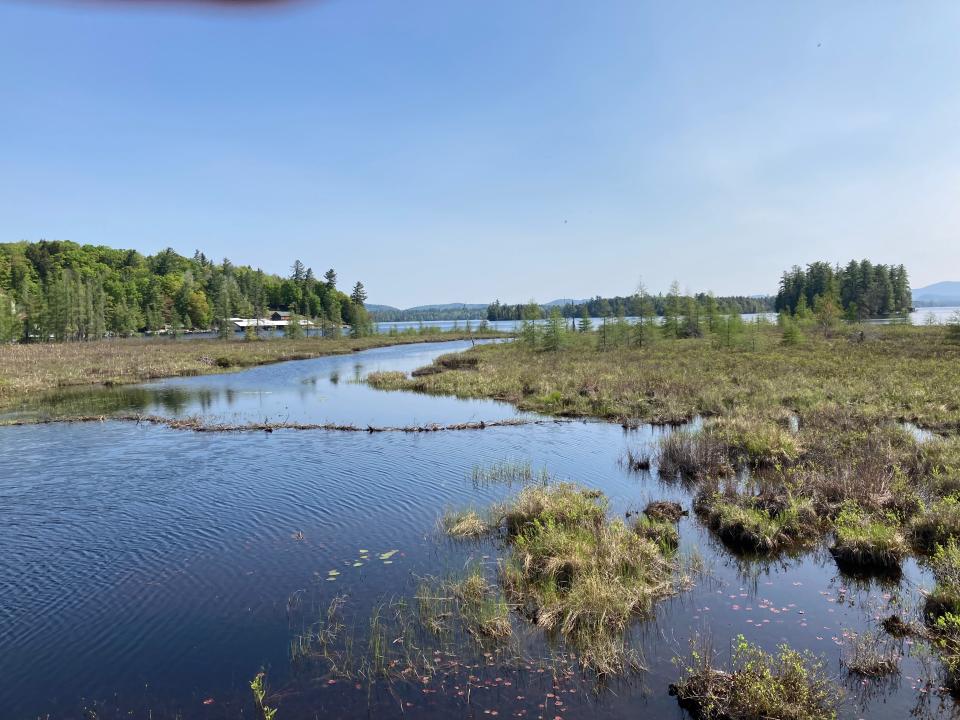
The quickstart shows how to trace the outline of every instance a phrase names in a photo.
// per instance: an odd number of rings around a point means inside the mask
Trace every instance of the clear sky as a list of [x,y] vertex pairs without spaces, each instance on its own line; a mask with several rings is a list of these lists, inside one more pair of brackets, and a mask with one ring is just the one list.
[[908,265],[914,287],[960,275],[960,2],[786,2],[490,0],[304,0],[251,9],[218,9],[184,2],[0,0],[0,240],[69,239],[154,252],[166,246],[286,273],[296,257],[319,273],[333,265],[344,283],[362,279],[373,302],[405,306],[436,302],[518,301],[631,293],[641,278],[655,292],[677,279],[685,289],[750,294],[775,290],[780,271],[793,264],[860,257]]

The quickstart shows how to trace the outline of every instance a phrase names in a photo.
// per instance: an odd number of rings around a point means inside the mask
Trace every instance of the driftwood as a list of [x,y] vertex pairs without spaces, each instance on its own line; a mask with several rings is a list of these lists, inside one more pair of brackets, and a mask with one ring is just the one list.
[[18,426],[60,423],[87,423],[116,421],[165,426],[170,429],[200,432],[272,432],[276,430],[284,430],[381,433],[386,432],[411,433],[424,433],[466,430],[483,430],[489,428],[531,425],[563,424],[571,421],[559,419],[526,419],[518,418],[493,421],[484,421],[449,424],[434,424],[403,426],[359,426],[348,424],[326,423],[297,423],[291,422],[231,424],[227,423],[207,423],[200,417],[174,418],[152,415],[121,414],[117,415],[94,415],[53,417],[8,421],[0,424],[7,426]]

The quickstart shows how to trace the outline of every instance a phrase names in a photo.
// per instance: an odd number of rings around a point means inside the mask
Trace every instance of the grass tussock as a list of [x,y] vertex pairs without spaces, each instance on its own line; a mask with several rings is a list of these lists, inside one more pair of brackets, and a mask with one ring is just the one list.
[[854,573],[887,572],[895,572],[899,570],[901,561],[910,549],[895,517],[891,515],[870,515],[857,506],[850,505],[841,511],[834,523],[835,542],[831,549],[831,553],[840,568]]
[[708,491],[700,494],[695,501],[695,510],[717,536],[729,547],[739,552],[772,553],[788,548],[797,547],[818,537],[821,532],[822,522],[815,510],[811,500],[790,495],[779,497],[768,494],[755,495],[731,492]]
[[633,526],[633,531],[640,536],[655,543],[665,552],[673,551],[679,546],[680,536],[675,522],[667,519],[654,519],[647,516],[639,518]]
[[505,485],[509,487],[515,485],[536,484],[545,485],[549,483],[551,478],[545,467],[536,472],[529,461],[518,462],[504,461],[485,467],[475,466],[471,472],[470,478],[474,486],[480,487],[495,485]]
[[750,643],[741,634],[735,641],[729,666],[724,669],[717,667],[715,653],[707,643],[694,643],[690,660],[678,660],[683,670],[682,678],[669,689],[678,699],[679,704],[699,720],[742,720],[762,718],[766,720],[824,720],[836,718],[841,692],[826,675],[822,661],[808,653],[802,653],[782,644],[774,655]]
[[661,521],[677,522],[683,517],[689,515],[678,502],[664,501],[652,501],[644,508],[643,513],[652,520]]
[[509,600],[540,627],[559,634],[576,648],[582,665],[602,675],[621,673],[638,663],[623,642],[623,633],[632,617],[649,613],[657,600],[675,592],[674,566],[661,546],[617,520],[607,521],[607,501],[603,496],[567,483],[553,486],[527,488],[502,510],[510,551],[501,566],[501,578]]
[[960,500],[955,496],[949,496],[933,502],[920,513],[912,519],[908,531],[912,545],[920,552],[931,553],[939,546],[945,545],[960,536]]
[[448,512],[441,519],[441,527],[446,534],[452,537],[460,539],[476,539],[489,534],[495,529],[487,520],[474,510]]
[[726,444],[711,434],[684,429],[672,432],[662,438],[658,446],[657,460],[661,478],[692,480],[704,480],[731,476],[735,470],[729,460]]
[[894,674],[899,671],[899,665],[900,655],[896,647],[886,638],[875,632],[868,632],[860,634],[853,633],[848,635],[843,650],[842,663],[849,673],[863,677],[878,678]]
[[459,610],[470,632],[483,638],[502,639],[509,638],[513,632],[509,616],[510,610],[499,588],[487,580],[478,568],[465,578],[448,586],[459,603]]

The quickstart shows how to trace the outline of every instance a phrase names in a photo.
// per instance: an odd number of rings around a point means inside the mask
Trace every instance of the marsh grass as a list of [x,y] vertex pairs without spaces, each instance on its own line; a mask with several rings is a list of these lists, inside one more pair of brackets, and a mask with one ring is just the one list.
[[908,529],[911,542],[918,551],[928,553],[934,552],[938,546],[944,545],[960,536],[960,500],[955,496],[949,496],[933,502],[912,520]]
[[[271,339],[259,342],[213,339],[173,340],[153,339],[119,339],[90,342],[13,344],[0,344],[0,407],[8,407],[43,393],[66,387],[99,384],[114,385],[136,383],[165,377],[201,375],[284,361],[351,353],[356,351],[399,344],[475,338],[476,333],[436,333],[393,336],[379,335],[361,338],[335,338]],[[483,336],[502,337],[502,333],[487,333]]]
[[[406,389],[465,397],[486,397],[505,400],[529,411],[664,423],[683,422],[698,416],[757,415],[778,422],[790,410],[805,418],[822,406],[857,407],[866,417],[909,420],[926,429],[960,429],[960,346],[948,342],[943,327],[869,327],[865,342],[852,342],[846,337],[813,337],[798,346],[783,346],[778,328],[758,328],[755,344],[737,348],[720,347],[710,339],[665,341],[642,347],[617,347],[601,353],[589,343],[570,343],[557,352],[540,352],[518,342],[476,348],[467,354],[479,358],[474,368],[407,379]],[[780,442],[769,430],[763,434]]]
[[845,639],[842,657],[842,663],[849,673],[863,677],[874,678],[884,677],[899,672],[899,666],[900,654],[895,645],[887,638],[876,632],[849,633]]
[[638,660],[624,642],[623,634],[632,618],[650,613],[656,600],[676,592],[675,565],[665,556],[664,548],[617,520],[607,521],[607,498],[564,482],[555,486],[527,488],[502,510],[510,552],[501,565],[500,576],[509,601],[517,605],[523,614],[543,629],[559,634],[577,650],[582,666],[602,675],[618,674],[638,666]]
[[510,487],[517,485],[533,484],[546,485],[551,481],[551,477],[546,468],[542,468],[538,471],[533,469],[532,464],[528,461],[503,461],[486,467],[476,466],[472,469],[470,477],[471,481],[475,487],[485,487],[499,485]]
[[816,539],[822,532],[822,523],[815,510],[812,501],[787,494],[781,497],[714,490],[701,492],[696,499],[694,505],[695,510],[713,532],[729,547],[739,552],[772,553],[788,548],[795,548]]
[[441,519],[441,528],[449,536],[461,539],[476,539],[490,534],[496,527],[474,510],[449,511]]
[[449,589],[458,602],[460,615],[465,620],[468,631],[477,636],[485,638],[500,639],[508,638],[513,634],[509,616],[510,609],[499,588],[487,580],[480,569],[476,569],[463,579],[449,584]]
[[904,557],[909,549],[896,517],[889,515],[872,515],[851,504],[843,509],[834,522],[835,543],[830,550],[839,568],[855,573],[862,572],[897,572]]
[[700,720],[742,720],[762,718],[766,720],[824,720],[835,718],[842,693],[826,674],[822,660],[806,652],[801,653],[785,645],[779,646],[776,653],[769,653],[750,643],[741,635],[735,639],[729,664],[725,669],[717,666],[717,655],[709,642],[697,637],[691,644],[690,659],[676,659],[682,671],[681,679],[669,688],[681,706]]
[[675,521],[667,519],[655,519],[648,516],[642,516],[634,523],[633,529],[639,536],[655,543],[665,554],[677,549],[680,541],[680,536]]

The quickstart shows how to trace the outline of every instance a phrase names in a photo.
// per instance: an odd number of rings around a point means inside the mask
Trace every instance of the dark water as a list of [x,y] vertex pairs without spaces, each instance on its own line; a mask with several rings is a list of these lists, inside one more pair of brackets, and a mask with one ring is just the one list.
[[[0,430],[0,717],[101,718],[253,718],[248,681],[263,668],[277,697],[278,719],[325,717],[626,717],[682,718],[666,688],[678,673],[670,658],[685,653],[690,635],[709,629],[721,651],[738,632],[772,650],[781,641],[822,654],[841,681],[840,648],[844,632],[869,630],[898,603],[912,604],[931,579],[911,561],[898,585],[859,584],[838,574],[826,551],[766,564],[740,563],[689,517],[679,524],[684,549],[697,548],[711,571],[689,591],[659,605],[655,620],[636,624],[632,635],[650,670],[598,694],[573,677],[554,682],[542,673],[481,668],[468,696],[462,678],[370,686],[294,673],[288,643],[336,593],[361,615],[382,598],[413,595],[420,576],[450,572],[471,561],[493,563],[499,550],[494,542],[462,545],[445,541],[436,531],[438,517],[448,508],[488,505],[512,492],[503,486],[476,486],[468,479],[473,467],[520,460],[607,493],[617,514],[643,507],[649,499],[674,498],[690,506],[683,489],[626,472],[618,462],[625,448],[651,443],[662,430],[623,431],[618,425],[578,422],[416,435],[282,431],[271,434],[202,434],[108,421],[102,424],[26,426]],[[153,412],[246,420],[281,419],[383,424],[501,419],[516,413],[502,404],[377,392],[351,381],[374,369],[411,369],[457,344],[398,348],[264,367],[232,375],[173,380],[113,393],[111,405]],[[918,687],[926,664],[908,640],[899,676],[882,685],[851,680],[842,718],[950,717],[954,704]],[[378,555],[397,550],[386,563]]]

